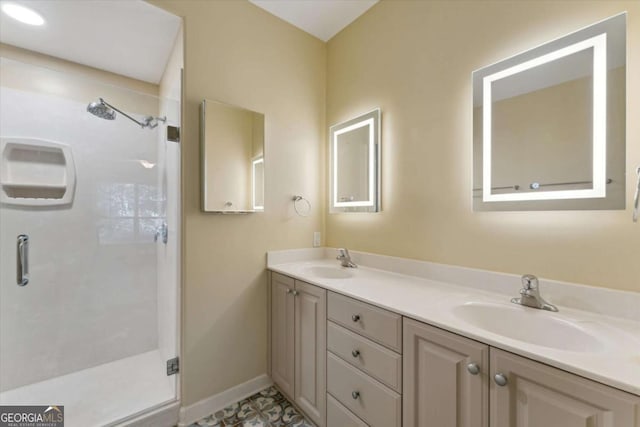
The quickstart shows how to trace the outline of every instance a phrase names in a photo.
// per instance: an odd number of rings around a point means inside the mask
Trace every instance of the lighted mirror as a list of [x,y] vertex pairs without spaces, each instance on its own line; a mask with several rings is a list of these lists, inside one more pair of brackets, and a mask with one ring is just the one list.
[[479,70],[473,72],[473,111],[474,157],[473,202],[474,210],[532,210],[625,209],[626,33],[626,14],[623,13]]
[[204,100],[201,105],[202,188],[202,208],[204,212],[225,213],[240,213],[259,212],[264,210],[264,114],[211,100]]
[[331,160],[330,181],[330,212],[379,212],[380,198],[380,158],[379,144],[380,134],[380,110],[376,109],[368,113],[330,127],[330,156]]

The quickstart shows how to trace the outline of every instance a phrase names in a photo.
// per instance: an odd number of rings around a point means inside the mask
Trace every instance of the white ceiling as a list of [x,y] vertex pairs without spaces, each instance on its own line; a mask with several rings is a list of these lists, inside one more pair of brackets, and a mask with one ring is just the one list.
[[45,24],[40,27],[29,26],[18,22],[0,12],[0,42],[12,45],[152,83],[159,83],[181,24],[180,18],[140,0],[115,1],[111,0],[13,0],[9,2],[26,6],[38,12],[45,20]]
[[379,1],[377,0],[248,0],[252,3],[278,17],[326,42]]

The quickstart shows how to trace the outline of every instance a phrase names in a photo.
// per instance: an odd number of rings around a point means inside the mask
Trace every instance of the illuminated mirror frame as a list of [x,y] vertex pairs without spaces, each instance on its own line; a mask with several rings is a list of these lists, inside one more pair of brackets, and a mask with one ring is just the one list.
[[[376,109],[350,120],[330,126],[330,188],[329,197],[330,213],[355,212],[379,212],[380,206],[380,109]],[[368,127],[368,185],[368,195],[367,200],[357,201],[340,201],[338,197],[338,172],[342,164],[337,154],[338,136],[364,127]]]
[[[251,168],[252,172],[252,180],[251,178],[252,186],[252,208],[256,211],[264,211],[264,187],[257,189],[256,180],[257,176],[256,171],[256,167],[260,164],[262,164],[263,170],[262,175],[263,173],[262,182],[263,184],[264,180],[264,156],[260,156],[253,159]],[[262,192],[263,205],[258,205],[256,199],[256,193],[257,195],[256,189]]]
[[[597,198],[606,196],[606,91],[607,81],[606,32],[599,35],[516,65],[483,78],[483,202],[507,201]],[[593,49],[593,158],[593,189],[496,194],[492,194],[492,157],[492,84],[496,81],[587,49]]]
[[[595,210],[625,209],[625,136],[624,129],[626,118],[626,80],[622,79],[622,86],[611,87],[613,76],[611,70],[624,67],[626,75],[626,29],[627,13],[623,12],[558,38],[472,72],[474,120],[474,168],[480,168],[473,173],[472,196],[473,211]],[[591,118],[592,140],[589,149],[591,153],[592,188],[575,190],[493,193],[494,185],[491,174],[492,160],[492,95],[492,84],[500,80],[585,50],[593,51],[591,74],[593,81]],[[618,127],[609,129],[613,123],[617,126],[622,122],[622,141],[616,133],[612,139],[611,132],[621,131]],[[477,106],[481,110],[476,114]]]

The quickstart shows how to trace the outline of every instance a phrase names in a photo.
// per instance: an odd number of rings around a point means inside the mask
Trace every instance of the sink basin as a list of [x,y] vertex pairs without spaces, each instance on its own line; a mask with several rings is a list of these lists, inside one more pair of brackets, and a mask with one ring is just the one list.
[[604,343],[593,333],[587,329],[588,325],[559,318],[556,314],[546,311],[514,305],[510,306],[497,304],[473,302],[458,306],[453,309],[454,315],[464,321],[487,331],[513,339],[560,350],[580,352],[598,352],[604,348]]
[[345,269],[339,267],[323,266],[315,266],[311,267],[307,267],[305,270],[305,273],[318,277],[326,279],[343,279],[353,277],[353,273]]

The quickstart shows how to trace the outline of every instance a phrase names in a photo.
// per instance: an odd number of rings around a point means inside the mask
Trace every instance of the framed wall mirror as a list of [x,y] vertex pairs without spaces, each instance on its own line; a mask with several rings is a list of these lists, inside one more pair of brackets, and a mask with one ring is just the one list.
[[202,208],[204,212],[223,213],[247,213],[264,211],[264,126],[265,118],[263,114],[212,100],[204,100],[201,105]]
[[379,212],[380,206],[380,108],[330,127],[330,188],[329,197],[330,213],[347,212]]
[[473,210],[566,210],[625,209],[626,55],[626,12],[476,71],[473,76]]

